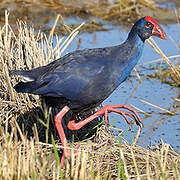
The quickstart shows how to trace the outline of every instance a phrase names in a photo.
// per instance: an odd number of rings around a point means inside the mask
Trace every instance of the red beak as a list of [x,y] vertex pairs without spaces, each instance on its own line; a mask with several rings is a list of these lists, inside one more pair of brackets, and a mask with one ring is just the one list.
[[146,16],[145,18],[146,20],[154,25],[154,27],[152,31],[152,35],[153,35],[165,40],[167,39],[167,37],[164,31],[163,30],[156,21],[157,20],[155,20],[151,17],[150,16]]
[[162,39],[165,39],[166,41],[167,38],[165,33],[162,28],[158,25],[154,26],[154,27],[152,31],[152,35],[156,36]]

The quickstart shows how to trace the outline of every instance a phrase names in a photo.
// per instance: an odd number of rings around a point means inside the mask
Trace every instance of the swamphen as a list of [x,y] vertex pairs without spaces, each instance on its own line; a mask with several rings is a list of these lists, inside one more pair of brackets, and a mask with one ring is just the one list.
[[[71,109],[74,114],[67,127],[72,130],[77,130],[89,122],[104,114],[106,124],[108,124],[108,120],[107,118],[108,112],[115,112],[122,115],[129,124],[130,122],[128,116],[135,120],[137,124],[141,126],[143,125],[139,116],[133,109],[125,105],[109,105],[105,106],[87,118],[77,123],[75,121],[77,113],[96,107],[106,99],[128,76],[140,58],[143,50],[145,40],[153,35],[163,39],[167,39],[165,33],[155,20],[151,16],[146,16],[137,21],[133,26],[126,41],[122,44],[117,46],[101,48],[79,50],[68,54],[56,60],[45,66],[29,70],[20,70],[12,71],[10,74],[23,76],[25,82],[20,82],[14,87],[17,92],[37,94],[43,96],[49,105],[59,107],[62,109],[55,117],[55,124],[59,134],[62,144],[64,147],[61,163],[63,165],[64,158],[70,155],[70,151],[68,149],[68,144],[62,125],[62,117]],[[118,108],[124,108],[134,113],[134,115],[126,111],[119,110]]]

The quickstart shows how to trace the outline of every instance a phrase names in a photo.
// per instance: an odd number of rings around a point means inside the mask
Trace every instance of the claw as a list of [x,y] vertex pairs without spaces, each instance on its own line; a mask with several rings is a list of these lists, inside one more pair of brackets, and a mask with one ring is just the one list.
[[132,108],[126,105],[122,105],[124,104],[120,105],[112,105],[113,110],[115,108],[116,109],[117,108],[121,108],[126,109],[132,112],[134,114],[131,114],[127,112],[124,112],[133,119],[135,120],[136,124],[140,126],[142,129],[143,125],[143,124],[140,117],[136,111]]
[[138,125],[142,128],[143,126],[143,124],[140,118],[136,112],[136,111],[133,110],[134,114],[132,114],[128,112],[115,109],[111,108],[113,109],[110,109],[111,112],[115,112],[119,114],[121,114],[128,124],[132,124],[132,123],[127,116],[131,117],[136,123]]

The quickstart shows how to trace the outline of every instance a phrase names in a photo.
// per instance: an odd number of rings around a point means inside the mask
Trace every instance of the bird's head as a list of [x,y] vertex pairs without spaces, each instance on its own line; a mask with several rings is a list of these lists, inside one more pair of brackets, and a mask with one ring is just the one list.
[[151,36],[156,36],[162,39],[167,39],[165,32],[163,30],[157,22],[156,20],[149,16],[144,16],[146,17],[142,18],[135,23],[132,29],[134,35],[134,33],[137,33],[138,34],[140,38],[144,41],[150,37]]

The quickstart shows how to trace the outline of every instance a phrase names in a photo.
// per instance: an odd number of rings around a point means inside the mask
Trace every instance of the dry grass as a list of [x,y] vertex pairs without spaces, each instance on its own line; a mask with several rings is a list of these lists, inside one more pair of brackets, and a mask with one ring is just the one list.
[[173,82],[171,82],[167,80],[166,83],[168,83],[175,86],[180,86],[180,67],[179,63],[177,64],[173,64],[169,59],[163,52],[151,36],[149,39],[150,40],[146,40],[151,47],[159,54],[166,63],[168,66],[170,70],[166,70],[166,72],[161,72],[160,71],[159,76],[163,76],[170,77],[172,81]]
[[0,105],[1,110],[0,115],[1,120],[4,122],[9,119],[16,119],[18,114],[25,112],[39,105],[39,97],[34,95],[21,94],[17,94],[13,88],[13,85],[16,84],[18,79],[15,77],[9,77],[9,71],[17,69],[29,69],[47,64],[54,59],[58,58],[72,40],[78,34],[78,30],[83,24],[73,30],[70,34],[66,39],[55,36],[56,46],[54,47],[54,43],[52,39],[53,35],[52,31],[49,38],[44,34],[40,32],[36,33],[34,29],[30,27],[24,22],[21,21],[17,22],[18,28],[18,33],[16,36],[8,23],[8,17],[6,14],[6,22],[4,26],[0,31],[0,77],[0,96],[1,100]]
[[[162,143],[161,145],[148,150],[136,145],[122,144],[115,139],[109,130],[105,126],[101,126],[95,138],[94,142],[89,141],[81,142],[81,148],[71,154],[71,158],[65,162],[65,166],[61,169],[58,164],[59,160],[55,155],[56,150],[60,150],[61,146],[57,144],[55,150],[52,145],[39,142],[38,139],[27,140],[24,135],[22,141],[18,141],[16,135],[16,128],[9,134],[3,131],[1,136],[0,157],[0,174],[3,179],[61,179],[85,179],[157,179],[179,179],[180,175],[180,154],[174,151],[169,144]],[[96,146],[103,142],[109,142],[106,144],[96,150]]]
[[[19,80],[14,77],[9,78],[9,71],[15,69],[27,69],[44,65],[56,58],[60,57],[62,52],[70,42],[78,34],[78,29],[74,30],[67,39],[59,39],[56,35],[57,46],[53,48],[52,40],[54,28],[52,30],[48,39],[42,32],[35,33],[33,28],[29,27],[22,21],[18,22],[18,33],[16,36],[8,23],[8,16],[6,12],[6,22],[4,26],[0,31],[0,118],[1,122],[0,139],[0,175],[1,179],[89,179],[155,179],[180,179],[180,154],[176,152],[167,144],[162,143],[162,145],[152,148],[148,150],[136,145],[123,144],[114,137],[108,129],[102,126],[93,138],[81,143],[80,149],[76,151],[77,158],[73,151],[70,159],[66,161],[64,168],[62,170],[59,165],[59,157],[57,152],[62,148],[59,144],[53,144],[43,143],[39,141],[39,131],[34,124],[33,133],[35,137],[28,139],[26,135],[26,131],[20,128],[17,122],[18,115],[29,111],[36,107],[40,106],[40,101],[38,96],[23,94],[17,94],[11,86]],[[31,122],[37,115],[30,114],[24,117],[27,124]],[[104,146],[97,148],[96,146],[104,142],[108,142]],[[11,132],[8,131],[9,125],[11,126]]]

